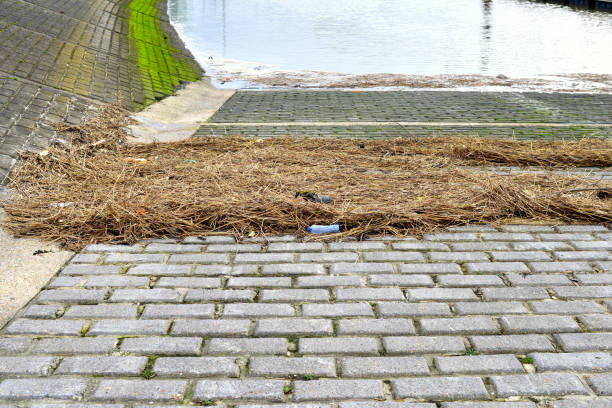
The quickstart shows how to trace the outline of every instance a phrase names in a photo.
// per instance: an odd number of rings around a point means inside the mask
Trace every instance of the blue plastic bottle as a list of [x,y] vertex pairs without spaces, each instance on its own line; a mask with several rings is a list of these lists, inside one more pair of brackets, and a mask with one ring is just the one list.
[[314,234],[334,233],[338,233],[339,231],[339,226],[338,224],[335,224],[331,225],[313,225],[307,228],[307,231]]

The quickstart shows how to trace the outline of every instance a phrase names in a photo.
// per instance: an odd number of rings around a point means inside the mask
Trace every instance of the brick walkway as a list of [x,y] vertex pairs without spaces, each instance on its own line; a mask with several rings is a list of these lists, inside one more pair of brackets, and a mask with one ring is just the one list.
[[76,256],[20,314],[2,329],[0,336],[0,402],[37,407],[61,407],[49,403],[117,403],[113,407],[148,403],[240,406],[298,402],[300,407],[381,408],[543,408],[612,407],[612,375],[612,231],[602,226],[508,226],[498,229],[487,227],[458,228],[450,232],[413,239],[334,243],[301,242],[290,236],[235,243],[231,237],[189,238],[180,243],[170,240],[157,240],[132,246],[92,245]]

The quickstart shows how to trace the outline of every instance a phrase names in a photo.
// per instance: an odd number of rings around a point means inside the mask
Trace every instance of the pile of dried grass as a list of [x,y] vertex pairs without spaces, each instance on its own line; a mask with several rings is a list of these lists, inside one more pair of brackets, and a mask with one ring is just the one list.
[[[30,235],[66,243],[69,248],[77,249],[90,242],[120,241],[133,242],[140,239],[164,236],[178,237],[223,232],[244,236],[249,234],[302,233],[309,224],[341,223],[346,235],[383,234],[417,234],[453,225],[499,221],[516,217],[553,221],[612,222],[612,200],[605,189],[612,189],[612,183],[550,174],[497,175],[493,173],[462,170],[459,166],[495,164],[561,166],[612,166],[612,141],[586,140],[575,142],[526,142],[470,138],[395,139],[360,142],[350,140],[288,139],[248,140],[240,137],[204,138],[177,143],[142,145],[118,144],[126,136],[121,129],[124,119],[119,111],[108,110],[102,114],[111,116],[112,129],[96,130],[89,126],[70,129],[75,137],[71,148],[52,147],[46,155],[26,156],[12,174],[12,197],[3,205],[8,214],[5,226],[16,235]],[[336,201],[332,204],[320,204],[293,197],[297,190],[309,190],[329,195]],[[599,190],[573,191],[587,188]]]

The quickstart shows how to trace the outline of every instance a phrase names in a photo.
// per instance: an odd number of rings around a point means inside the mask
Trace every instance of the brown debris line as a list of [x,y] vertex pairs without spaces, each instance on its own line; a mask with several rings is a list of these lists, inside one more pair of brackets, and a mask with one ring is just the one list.
[[[612,222],[612,199],[605,193],[612,183],[578,177],[534,173],[501,175],[485,171],[473,172],[459,168],[466,165],[521,164],[564,167],[612,165],[612,141],[599,140],[532,142],[468,138],[405,138],[363,141],[328,139],[247,139],[239,137],[201,138],[182,142],[141,145],[118,144],[125,135],[116,117],[109,129],[94,132],[86,126],[70,129],[74,140],[71,148],[51,147],[46,155],[32,154],[25,156],[14,172],[9,187],[13,193],[3,205],[8,215],[4,226],[17,236],[35,236],[48,240],[65,242],[70,249],[78,249],[91,242],[134,242],[140,239],[168,236],[179,237],[223,232],[243,236],[255,234],[304,233],[308,225],[340,223],[345,230],[342,235],[393,234],[420,234],[454,225],[503,221],[516,218],[562,222]],[[333,204],[318,204],[295,197],[295,192],[306,190],[328,195],[335,200]]]

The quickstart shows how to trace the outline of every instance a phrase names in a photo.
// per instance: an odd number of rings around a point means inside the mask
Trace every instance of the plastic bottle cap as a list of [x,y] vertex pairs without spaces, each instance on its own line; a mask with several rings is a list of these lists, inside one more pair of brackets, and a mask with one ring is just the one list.
[[311,232],[311,227],[307,227],[307,232]]

